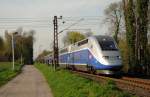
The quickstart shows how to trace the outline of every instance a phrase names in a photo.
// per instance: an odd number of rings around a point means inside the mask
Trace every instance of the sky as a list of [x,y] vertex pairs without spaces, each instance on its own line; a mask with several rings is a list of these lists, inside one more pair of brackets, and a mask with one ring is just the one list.
[[[110,3],[121,1],[119,0],[0,0],[0,36],[4,36],[4,31],[7,30],[10,32],[14,32],[17,28],[22,27],[24,31],[29,32],[27,31],[34,30],[36,31],[34,38],[35,36],[34,49],[34,58],[41,52],[45,49],[49,50],[52,46],[53,36],[53,16],[58,15],[56,16],[61,16],[64,17],[60,20],[58,20],[59,29],[58,30],[60,31],[66,28],[75,23],[77,24],[73,26],[68,29],[75,29],[83,33],[90,32],[94,33],[92,34],[102,35],[108,32],[108,26],[103,24],[104,14],[104,9],[107,8]],[[59,40],[60,48],[64,46],[63,45],[62,40],[64,36],[68,32],[64,30],[62,34],[59,36]]]

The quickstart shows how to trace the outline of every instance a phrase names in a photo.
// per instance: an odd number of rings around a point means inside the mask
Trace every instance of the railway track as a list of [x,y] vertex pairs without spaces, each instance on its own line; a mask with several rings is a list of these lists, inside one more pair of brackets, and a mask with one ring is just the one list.
[[129,77],[122,77],[122,80],[133,82],[139,84],[145,85],[149,86],[148,89],[150,88],[150,80],[146,79],[133,78]]
[[86,78],[91,79],[98,82],[106,82],[106,80],[113,80],[116,84],[119,89],[126,91],[134,95],[137,95],[139,97],[150,97],[150,80],[146,80],[135,78],[125,77],[119,78],[121,79],[109,77],[103,76],[96,74],[90,74],[85,72],[77,71],[70,71],[72,72]]

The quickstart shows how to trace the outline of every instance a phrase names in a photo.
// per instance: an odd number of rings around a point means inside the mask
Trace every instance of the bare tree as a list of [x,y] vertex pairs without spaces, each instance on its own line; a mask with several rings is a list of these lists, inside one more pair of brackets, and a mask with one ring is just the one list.
[[122,20],[123,14],[122,3],[120,2],[114,2],[116,3],[112,3],[105,9],[104,13],[105,11],[105,15],[106,17],[104,21],[104,22],[109,24],[111,26],[109,28],[112,34],[113,32],[114,35],[113,36],[117,43],[118,43],[118,35],[122,26],[120,25],[123,24],[123,20],[122,22],[123,18]]

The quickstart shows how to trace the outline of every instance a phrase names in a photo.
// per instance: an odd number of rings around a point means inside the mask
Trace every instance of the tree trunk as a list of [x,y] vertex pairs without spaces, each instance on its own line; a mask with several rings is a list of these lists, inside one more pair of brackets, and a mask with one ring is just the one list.
[[135,23],[135,14],[133,10],[133,0],[123,0],[124,8],[124,13],[126,28],[126,38],[129,50],[129,60],[130,70],[133,71],[134,71],[135,65],[136,65],[135,56],[135,34],[136,30]]
[[148,27],[148,6],[149,0],[136,0],[136,4],[137,8],[136,11],[137,9],[137,34],[140,35],[136,37],[139,37],[139,44],[140,46],[138,48],[140,52],[138,52],[138,55],[140,55],[139,61],[140,63],[140,65],[142,65],[144,73],[146,74],[146,69],[148,69],[147,66],[148,68],[147,64],[148,65],[147,59],[148,55],[147,57],[148,51],[147,53],[148,49],[147,51],[148,41],[147,37]]

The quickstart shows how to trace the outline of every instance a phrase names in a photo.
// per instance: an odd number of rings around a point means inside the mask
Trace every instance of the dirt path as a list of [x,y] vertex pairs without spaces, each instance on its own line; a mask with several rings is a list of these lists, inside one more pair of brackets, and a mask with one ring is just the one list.
[[43,76],[34,66],[30,65],[25,65],[27,66],[24,66],[22,73],[15,78],[7,84],[0,88],[0,97],[52,97],[52,94],[50,88],[49,88],[47,83]]

